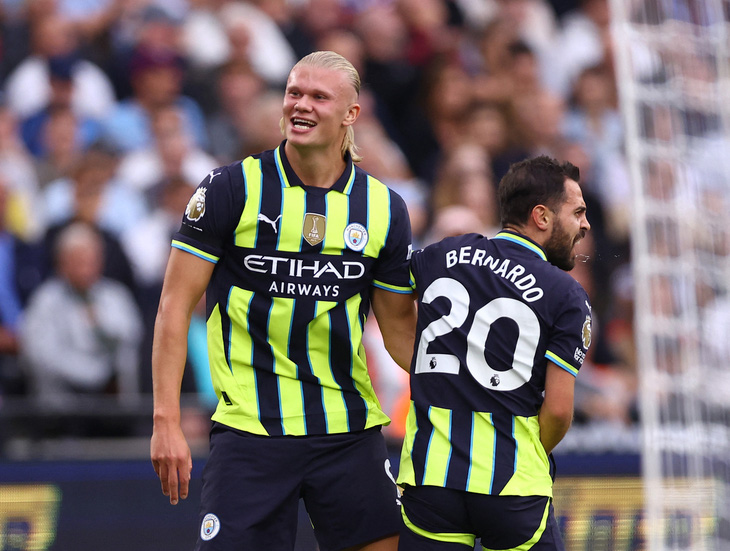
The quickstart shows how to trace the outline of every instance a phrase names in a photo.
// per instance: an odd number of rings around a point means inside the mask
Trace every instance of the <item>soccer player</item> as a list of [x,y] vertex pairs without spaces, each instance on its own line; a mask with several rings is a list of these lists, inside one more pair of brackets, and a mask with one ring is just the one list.
[[398,480],[403,487],[400,550],[437,551],[473,550],[477,537],[485,549],[564,550],[553,513],[551,498],[554,469],[551,453],[572,423],[574,382],[591,341],[591,309],[586,292],[567,272],[575,265],[575,246],[590,228],[575,166],[542,156],[513,164],[499,184],[499,195],[502,229],[492,240],[477,234],[450,237],[413,254],[411,269],[418,296],[418,322],[411,374],[411,405],[407,420]]
[[409,277],[410,225],[404,200],[358,167],[352,127],[359,115],[359,74],[346,59],[332,52],[315,52],[301,59],[291,71],[286,86],[281,124],[285,140],[276,148],[209,172],[187,206],[179,232],[174,237],[156,322],[153,353],[154,426],[150,454],[164,492],[174,504],[188,495],[191,466],[190,450],[180,427],[179,391],[184,366],[187,328],[196,303],[206,289],[208,340],[211,374],[219,402],[213,417],[209,456],[204,469],[197,550],[286,550],[294,547],[299,499],[304,499],[321,551],[351,549],[381,551],[396,549],[400,519],[396,491],[380,426],[390,422],[380,407],[368,375],[362,341],[364,323],[371,304],[391,356],[408,370],[413,349],[416,315]]

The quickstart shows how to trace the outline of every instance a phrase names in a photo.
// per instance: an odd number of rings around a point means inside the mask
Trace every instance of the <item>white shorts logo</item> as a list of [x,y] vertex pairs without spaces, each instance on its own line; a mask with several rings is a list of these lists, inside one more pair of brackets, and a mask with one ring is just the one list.
[[346,245],[353,251],[362,251],[365,247],[368,241],[368,233],[366,228],[362,224],[356,223],[352,223],[347,226],[344,231],[344,237]]
[[218,518],[215,514],[209,513],[203,519],[200,532],[200,536],[203,541],[208,541],[212,539],[219,533],[220,527],[220,522]]

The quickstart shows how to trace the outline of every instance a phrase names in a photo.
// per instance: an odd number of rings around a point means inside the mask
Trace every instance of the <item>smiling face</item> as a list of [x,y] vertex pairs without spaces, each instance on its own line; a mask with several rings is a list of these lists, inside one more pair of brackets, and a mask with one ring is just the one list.
[[570,271],[575,265],[576,257],[575,248],[577,244],[585,235],[590,228],[586,215],[586,207],[579,184],[568,178],[565,182],[566,200],[560,206],[558,211],[554,212],[554,216],[551,234],[544,245],[545,252],[549,262],[566,271]]
[[357,93],[345,72],[336,70],[303,64],[294,67],[289,76],[284,99],[282,128],[289,145],[298,148],[332,149],[339,154],[347,128],[354,123],[360,113],[360,107],[357,101]]

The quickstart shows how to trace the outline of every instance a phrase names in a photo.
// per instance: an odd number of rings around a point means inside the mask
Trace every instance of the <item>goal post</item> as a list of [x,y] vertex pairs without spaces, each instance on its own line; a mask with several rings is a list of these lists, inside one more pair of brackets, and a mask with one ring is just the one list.
[[725,0],[611,0],[613,52],[626,138],[626,158],[632,185],[631,240],[642,450],[646,548],[650,551],[670,549],[713,550],[730,549],[730,159],[730,4]]

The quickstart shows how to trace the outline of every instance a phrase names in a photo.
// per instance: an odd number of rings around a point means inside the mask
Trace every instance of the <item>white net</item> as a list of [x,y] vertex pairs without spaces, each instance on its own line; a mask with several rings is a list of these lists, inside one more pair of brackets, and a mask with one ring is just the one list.
[[645,483],[646,539],[648,549],[730,549],[730,29],[730,2],[726,0],[612,0],[613,40],[622,110],[626,124],[627,154],[633,189],[632,261],[635,293],[635,316],[640,385],[639,398],[643,437],[642,464]]

